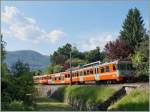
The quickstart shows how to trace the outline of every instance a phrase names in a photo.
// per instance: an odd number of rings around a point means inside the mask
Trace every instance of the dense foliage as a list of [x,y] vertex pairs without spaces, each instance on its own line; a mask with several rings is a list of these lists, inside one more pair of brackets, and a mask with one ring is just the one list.
[[[11,70],[8,70],[8,69],[5,63],[3,62],[4,58],[2,58],[1,69],[1,104],[2,110],[32,110],[33,108],[33,94],[34,90],[32,77],[33,75],[33,73],[31,72],[29,67],[28,64],[25,64],[20,61],[17,62],[13,65]],[[2,57],[5,57],[5,51],[3,46],[3,49],[1,49],[1,53]],[[3,42],[1,37],[1,45],[4,46],[4,41]]]
[[149,77],[149,38],[145,38],[145,40],[144,40],[140,43],[139,47],[137,47],[134,53],[134,54],[131,55],[131,60],[132,58],[133,66],[135,67],[136,77],[139,79],[137,80],[144,81],[148,81]]
[[123,40],[122,39],[118,39],[114,41],[111,41],[105,45],[105,50],[106,54],[109,59],[123,59],[128,58],[129,54],[131,53],[131,49],[130,49],[128,44]]

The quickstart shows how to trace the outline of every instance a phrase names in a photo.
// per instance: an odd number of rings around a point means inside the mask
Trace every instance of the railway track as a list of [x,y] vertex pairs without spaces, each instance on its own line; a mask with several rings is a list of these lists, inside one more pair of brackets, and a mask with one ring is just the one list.
[[[73,84],[72,86],[76,85],[83,86],[105,86],[103,87],[107,86],[105,87],[110,86],[138,86],[136,87],[144,86],[142,87],[147,86],[149,86],[149,82],[132,82],[128,83],[122,83],[108,84],[99,84],[91,83],[77,84]],[[45,85],[46,86],[69,86],[69,84],[67,85]],[[44,86],[44,85],[40,85],[40,86]]]

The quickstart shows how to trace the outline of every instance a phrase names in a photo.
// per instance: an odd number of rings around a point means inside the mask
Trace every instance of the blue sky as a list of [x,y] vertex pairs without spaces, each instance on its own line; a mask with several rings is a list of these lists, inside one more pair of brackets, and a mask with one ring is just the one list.
[[140,11],[145,23],[145,27],[148,28],[148,18],[149,14],[148,9],[149,9],[148,5],[148,1],[118,1],[111,1],[73,1],[72,2],[64,1],[60,2],[60,1],[55,2],[53,1],[39,1],[33,2],[35,1],[25,2],[18,1],[9,2],[11,1],[2,2],[1,13],[1,18],[2,22],[1,27],[4,39],[7,43],[6,50],[10,51],[19,50],[23,50],[28,49],[37,51],[43,54],[49,55],[54,52],[54,50],[68,42],[71,43],[79,49],[79,50],[84,51],[90,50],[96,48],[96,46],[100,46],[101,49],[103,49],[106,43],[111,40],[115,40],[119,34],[123,22],[127,14],[129,9],[132,8],[137,7]]

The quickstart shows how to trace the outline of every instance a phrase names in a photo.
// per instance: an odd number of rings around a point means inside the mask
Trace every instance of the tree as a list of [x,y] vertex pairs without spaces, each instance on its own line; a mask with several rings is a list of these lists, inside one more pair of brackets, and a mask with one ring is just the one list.
[[79,52],[77,48],[72,46],[72,45],[68,43],[63,46],[58,48],[57,52],[56,50],[51,56],[50,54],[50,59],[52,63],[52,64],[56,65],[60,65],[63,66],[66,60],[70,59],[70,52],[73,59],[74,58],[85,59],[85,57],[84,53]]
[[64,67],[60,65],[55,65],[53,68],[53,73],[63,72],[64,71]]
[[7,42],[3,41],[3,35],[1,33],[1,61],[2,63],[5,58],[5,53],[6,55],[5,48],[6,43]]
[[139,47],[137,47],[134,53],[134,54],[131,55],[132,62],[135,69],[136,77],[139,78],[140,81],[144,81],[148,80],[149,76],[149,38],[144,38],[146,39],[141,42]]
[[[20,61],[17,61],[12,67],[11,72],[12,72],[10,76],[10,74],[5,63],[1,63],[1,70],[2,75],[1,82],[1,102],[2,110],[9,110],[13,109],[9,106],[15,106],[13,105],[9,105],[12,104],[16,99],[19,103],[19,101],[23,101],[24,106],[26,105],[30,106],[28,105],[32,106],[33,102],[32,103],[33,99],[32,99],[29,101],[25,100],[27,99],[26,95],[30,93],[31,94],[33,94],[34,90],[33,81],[32,76],[33,78],[33,73],[30,72],[30,69],[28,64],[25,64]],[[5,43],[2,39],[2,34],[1,37],[1,56],[2,62],[5,58]],[[28,109],[27,107],[26,109]]]
[[108,58],[108,59],[112,60],[117,59],[121,59],[128,58],[129,54],[130,56],[131,50],[129,46],[126,42],[127,41],[125,41],[121,39],[118,39],[114,41],[110,41],[110,42],[106,44],[104,50],[105,48],[106,55]]
[[11,82],[9,80],[9,76],[8,73],[9,75],[7,65],[3,62],[5,58],[5,53],[6,55],[5,48],[6,43],[7,42],[3,41],[3,37],[1,33],[1,105],[3,110],[7,108],[8,108],[8,104],[12,101],[11,95],[11,91],[13,91],[13,87]]
[[102,53],[100,52],[100,48],[98,46],[97,48],[88,52],[85,52],[85,56],[87,61],[91,63],[91,62],[100,61],[98,60],[103,61],[104,57],[104,53]]
[[55,73],[62,72],[65,70],[63,66],[61,65],[50,65],[46,68],[45,73],[50,73],[51,74]]
[[54,72],[53,68],[54,69],[53,65],[47,65],[49,66],[45,69],[44,73],[46,74],[50,73],[49,74],[55,73]]
[[126,41],[130,48],[131,48],[132,52],[133,53],[136,47],[140,45],[138,44],[142,41],[146,34],[146,28],[145,30],[144,25],[142,17],[139,10],[136,8],[132,9],[130,9],[124,22],[122,28],[123,28],[120,32],[120,38]]
[[[28,105],[32,106],[33,104],[33,98],[34,90],[33,75],[35,75],[31,72],[30,71],[29,65],[20,61],[19,59],[13,66],[11,69],[12,75],[11,74],[10,79],[14,88],[13,87],[13,92],[11,92],[11,97],[13,101],[15,100],[19,101],[23,101],[24,106],[30,106]],[[30,101],[28,103],[27,100],[27,95],[30,94],[31,94],[32,97]]]
[[70,54],[72,47],[72,45],[68,43],[66,44],[62,47],[59,47],[57,51],[59,55],[60,54],[63,55],[67,58],[71,57],[70,56]]
[[13,64],[11,68],[11,73],[16,76],[17,76],[21,75],[25,73],[29,73],[30,71],[29,65],[27,63],[23,63],[19,60],[14,64]]
[[40,70],[36,70],[35,72],[34,70],[34,74],[35,76],[43,74],[42,73],[42,71]]
[[[87,62],[87,61],[79,59],[80,58],[73,58],[72,61],[72,63],[71,63],[73,67],[74,67],[86,64]],[[65,61],[64,68],[66,69],[70,68],[70,59],[69,59]]]
[[57,53],[58,52],[54,52],[54,54],[50,56],[50,57],[52,64],[58,65],[57,64],[63,65],[65,61],[67,58],[65,55]]

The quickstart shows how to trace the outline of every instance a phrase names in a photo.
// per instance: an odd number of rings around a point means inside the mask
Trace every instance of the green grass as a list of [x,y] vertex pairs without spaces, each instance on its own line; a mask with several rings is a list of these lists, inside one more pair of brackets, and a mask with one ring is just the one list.
[[109,110],[113,110],[126,111],[148,111],[149,109],[149,94],[148,90],[144,89],[146,90],[139,90],[137,89],[133,91],[128,95],[127,95],[117,102],[111,106],[110,105]]
[[[59,91],[58,89],[58,91],[60,95],[61,96],[63,97],[65,102],[67,101],[68,97],[71,97],[76,99],[83,100],[81,101],[85,103],[87,102],[100,103],[102,102],[112,95],[116,90],[112,88],[108,87],[104,87],[92,86],[81,86],[75,85],[71,86],[66,86],[64,90],[64,86],[62,90],[61,87]],[[56,100],[58,98],[57,96]],[[60,91],[61,90],[63,91]],[[57,95],[58,97],[58,94]],[[55,96],[54,97],[55,99]]]
[[63,87],[58,89],[55,94],[51,97],[60,101],[63,101],[73,106],[74,109],[77,110],[82,108],[82,110],[94,110],[95,106],[96,105],[101,103],[107,99],[111,96],[113,95],[113,93],[117,90],[110,87],[91,86],[86,86],[75,85],[71,86],[63,86]]
[[70,106],[67,104],[54,99],[45,98],[44,96],[44,98],[42,97],[40,98],[36,98],[36,109],[34,110],[41,111],[67,111],[72,110]]

